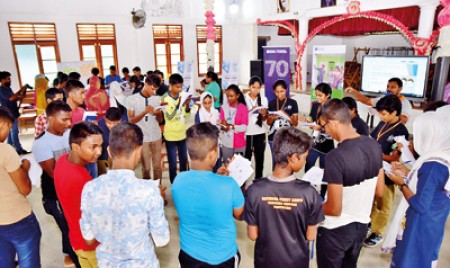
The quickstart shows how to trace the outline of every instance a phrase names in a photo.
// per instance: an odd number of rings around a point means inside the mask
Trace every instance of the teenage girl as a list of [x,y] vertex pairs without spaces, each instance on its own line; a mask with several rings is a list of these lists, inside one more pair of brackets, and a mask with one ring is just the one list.
[[[246,133],[246,142],[245,157],[249,160],[251,160],[253,152],[255,159],[255,179],[261,178],[264,166],[264,154],[266,146],[266,134],[267,130],[265,122],[268,114],[267,110],[268,106],[268,100],[260,94],[262,82],[258,76],[252,76],[249,82],[250,91],[245,96],[245,100],[249,113],[249,121]],[[264,107],[263,110],[259,108]]]
[[227,103],[223,104],[220,110],[221,129],[223,132],[221,136],[221,148],[223,161],[226,165],[229,159],[231,159],[235,153],[244,155],[246,143],[245,138],[245,131],[247,130],[248,120],[248,110],[242,93],[237,85],[231,84],[226,90]]

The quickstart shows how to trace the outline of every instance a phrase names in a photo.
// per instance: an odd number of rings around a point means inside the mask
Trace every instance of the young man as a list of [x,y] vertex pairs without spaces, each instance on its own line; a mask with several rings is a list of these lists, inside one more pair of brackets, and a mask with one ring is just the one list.
[[20,161],[18,154],[12,146],[4,142],[7,138],[12,127],[15,119],[6,108],[0,106],[0,262],[2,267],[16,267],[15,261],[16,253],[18,257],[18,263],[20,267],[41,267],[40,258],[40,247],[41,231],[38,222],[26,197],[31,192],[32,186],[28,174],[30,167],[30,162],[25,159]]
[[82,191],[81,206],[82,216],[80,222],[82,234],[88,245],[98,242],[101,244],[96,248],[98,267],[159,267],[159,263],[154,250],[154,244],[158,247],[164,246],[169,242],[170,236],[169,226],[164,213],[164,205],[158,187],[149,181],[137,179],[134,172],[140,160],[143,141],[143,134],[138,126],[130,123],[122,123],[111,128],[110,144],[108,150],[112,160],[112,168],[104,175],[87,183]]
[[[403,109],[403,114],[398,114],[404,125],[408,120],[408,119],[412,112],[412,106],[408,99],[407,99],[401,94],[403,83],[401,79],[395,77],[388,80],[387,89],[386,95],[394,95],[398,97],[401,101]],[[373,99],[363,95],[357,90],[351,87],[349,87],[344,90],[354,96],[355,96],[357,100],[371,107],[375,107],[377,102],[384,96]]]
[[[182,268],[193,267],[238,267],[240,257],[236,241],[236,226],[233,218],[239,220],[244,210],[244,198],[241,190],[235,180],[229,177],[219,175],[212,172],[218,157],[218,141],[219,131],[217,127],[209,123],[200,123],[190,127],[187,131],[187,145],[191,162],[191,171],[179,173],[172,186],[172,195],[180,221],[180,248],[179,260]],[[227,174],[225,167],[218,169],[219,174]]]
[[141,128],[144,134],[144,141],[142,149],[142,173],[144,179],[151,179],[150,174],[153,166],[153,180],[162,179],[161,155],[162,141],[162,137],[159,122],[162,118],[162,114],[161,110],[155,110],[160,104],[160,99],[155,93],[161,82],[157,75],[153,75],[146,78],[144,87],[142,91],[127,98],[127,106],[129,122],[136,124]]
[[129,81],[131,76],[128,74],[130,73],[128,68],[127,67],[123,67],[125,68],[122,68],[123,77],[122,78],[123,81]]
[[161,96],[162,96],[168,92],[169,90],[168,86],[164,83],[164,74],[163,72],[159,70],[155,70],[153,73],[159,77],[161,81],[160,86],[156,92],[156,95]]
[[304,166],[312,141],[308,135],[293,127],[286,127],[280,129],[275,136],[273,143],[275,157],[275,168],[272,175],[255,181],[247,191],[244,219],[248,223],[247,231],[248,237],[252,240],[256,240],[254,256],[254,267],[309,267],[309,252],[308,241],[316,240],[317,225],[324,220],[321,199],[316,189],[307,182],[296,179],[294,173],[300,171]]
[[97,161],[98,175],[106,174],[108,167],[110,167],[111,162],[108,155],[107,148],[109,145],[109,137],[111,128],[118,124],[122,123],[122,115],[120,109],[115,107],[110,107],[106,112],[105,117],[99,120],[98,123],[99,128],[102,130],[103,143],[102,144],[102,152]]
[[186,130],[185,117],[190,116],[190,99],[186,99],[185,103],[181,103],[182,96],[185,94],[182,90],[183,80],[182,76],[178,74],[172,74],[169,79],[170,91],[160,98],[163,103],[167,103],[164,112],[165,125],[164,130],[164,137],[166,145],[167,155],[169,166],[169,174],[171,183],[173,183],[177,173],[177,155],[178,153],[180,171],[187,171],[187,159],[186,136]]
[[78,257],[78,260],[82,268],[86,268],[97,267],[95,249],[98,244],[87,245],[84,240],[81,233],[80,224],[81,212],[80,208],[81,202],[81,195],[84,185],[92,179],[86,168],[87,164],[96,162],[101,153],[103,140],[101,129],[95,124],[88,122],[82,122],[74,125],[70,132],[69,141],[72,151],[68,154],[64,154],[57,160],[54,172],[55,188],[66,220],[69,228],[69,236],[71,245]]
[[[59,89],[55,88],[50,88],[45,92],[45,96],[47,104],[47,105],[54,101],[62,101],[64,97],[63,93],[64,92]],[[45,112],[41,114],[35,119],[35,137],[39,136],[44,132],[47,127],[47,117],[45,113]]]
[[368,136],[369,134],[369,127],[366,122],[363,121],[360,117],[358,111],[357,102],[351,97],[346,97],[342,98],[342,100],[348,107],[349,111],[351,115],[351,123],[355,130],[358,134]]
[[144,81],[144,77],[145,79],[144,75],[141,74],[141,68],[139,66],[135,66],[133,69],[134,76],[137,76],[138,77],[140,81]]
[[41,177],[42,200],[44,208],[47,214],[51,215],[55,220],[62,233],[62,237],[63,253],[70,255],[65,257],[64,264],[71,264],[72,260],[79,268],[77,256],[73,250],[69,240],[67,223],[61,210],[60,202],[58,200],[54,184],[54,172],[55,164],[59,157],[64,154],[70,152],[69,140],[69,136],[71,124],[71,109],[69,105],[61,101],[54,101],[47,106],[46,111],[48,122],[47,129],[33,142],[33,155],[43,170]]
[[14,147],[19,155],[30,153],[23,149],[19,139],[18,119],[20,115],[19,111],[18,102],[24,98],[26,94],[26,89],[30,86],[25,85],[21,88],[14,94],[11,88],[11,74],[5,70],[0,73],[0,84],[1,82],[0,91],[0,106],[5,107],[13,115],[14,119],[13,125],[11,130],[8,136],[7,142]]
[[357,267],[357,262],[362,245],[367,233],[367,226],[370,220],[370,213],[374,195],[381,196],[384,188],[384,173],[382,167],[382,154],[380,146],[372,138],[358,135],[351,124],[351,116],[345,103],[337,99],[333,99],[326,102],[323,107],[319,123],[332,137],[340,143],[338,147],[328,153],[325,159],[325,170],[323,180],[328,183],[327,197],[323,207],[326,221],[318,228],[317,245],[317,263],[319,268],[350,267]]
[[[395,146],[394,148],[395,142],[394,137],[403,136],[408,140],[409,133],[407,129],[403,124],[399,116],[402,110],[402,104],[399,98],[393,95],[382,97],[376,104],[376,108],[379,114],[380,122],[378,125],[370,135],[374,139],[381,145],[383,156],[383,160],[389,163],[399,161],[400,157],[400,153]],[[395,196],[395,184],[385,175],[385,190],[383,196],[375,199],[372,209],[371,218],[371,235],[365,240],[364,245],[368,247],[374,247],[381,242],[383,233],[389,221],[391,210]]]
[[85,96],[85,92],[84,85],[79,81],[75,80],[71,80],[66,83],[66,84],[64,88],[65,95],[67,99],[66,101],[67,103],[70,107],[72,111],[72,124],[80,123],[83,119],[84,114],[85,110],[83,108],[79,107],[84,104]]
[[118,74],[116,72],[116,67],[113,65],[112,64],[109,68],[110,74],[105,77],[105,84],[106,88],[109,88],[110,83],[114,81],[115,81],[121,84],[122,80]]

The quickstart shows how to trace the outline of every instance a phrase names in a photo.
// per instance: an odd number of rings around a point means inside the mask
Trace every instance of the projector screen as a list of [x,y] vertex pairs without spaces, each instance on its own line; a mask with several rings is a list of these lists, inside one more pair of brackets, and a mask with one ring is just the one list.
[[402,80],[403,84],[402,94],[407,97],[420,99],[424,97],[428,76],[429,62],[429,56],[375,56],[368,55],[364,56],[363,55],[361,91],[370,95],[386,94],[387,83],[390,78],[397,77]]

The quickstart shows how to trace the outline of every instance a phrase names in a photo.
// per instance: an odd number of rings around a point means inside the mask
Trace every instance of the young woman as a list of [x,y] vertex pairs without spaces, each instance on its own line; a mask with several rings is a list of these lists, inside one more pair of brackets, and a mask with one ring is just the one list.
[[220,110],[221,130],[223,131],[220,142],[223,160],[225,164],[232,158],[235,153],[243,155],[245,151],[246,142],[245,137],[245,133],[248,123],[248,112],[243,94],[237,85],[231,84],[226,91],[227,100],[228,102],[223,105]]
[[106,111],[110,106],[109,97],[105,89],[101,89],[101,82],[99,77],[94,75],[89,80],[89,88],[85,96],[85,103],[86,107],[89,111],[93,111],[97,112],[97,121],[104,117]]
[[[414,148],[420,156],[415,163],[408,175],[406,167],[398,163],[393,163],[393,172],[388,173],[389,178],[397,184],[404,197],[400,203],[389,231],[393,239],[397,238],[396,246],[392,243],[387,245],[390,249],[395,248],[392,260],[391,267],[434,267],[437,263],[440,248],[443,238],[446,223],[450,210],[450,180],[449,176],[450,162],[450,139],[448,127],[450,123],[448,115],[450,108],[441,108],[434,112],[428,112],[416,118],[413,125],[414,143]],[[402,223],[406,212],[406,226]],[[405,182],[404,175],[408,176]]]
[[218,82],[218,78],[217,74],[211,71],[208,71],[206,75],[206,84],[207,82],[206,88],[206,92],[210,92],[214,98],[214,108],[219,109],[222,103],[222,92]]
[[[249,113],[249,121],[246,133],[246,142],[245,157],[250,160],[251,160],[253,152],[255,159],[255,179],[261,178],[264,166],[264,155],[266,144],[266,135],[267,129],[264,123],[267,119],[268,111],[267,113],[268,102],[267,98],[260,95],[262,82],[260,78],[254,75],[249,82],[250,91],[245,96],[245,100]],[[264,107],[263,110],[259,108]]]
[[195,123],[197,124],[203,122],[209,122],[214,125],[218,124],[219,116],[219,112],[213,107],[214,99],[213,95],[209,92],[203,92],[200,98],[200,106],[198,111],[195,117]]

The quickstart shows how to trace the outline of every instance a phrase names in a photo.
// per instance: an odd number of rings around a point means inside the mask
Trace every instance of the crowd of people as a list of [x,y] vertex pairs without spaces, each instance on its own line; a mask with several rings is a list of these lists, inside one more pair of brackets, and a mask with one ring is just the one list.
[[[449,106],[435,105],[414,120],[412,147],[406,147],[397,140],[410,137],[405,124],[410,117],[411,105],[401,94],[402,81],[395,77],[388,81],[386,96],[370,100],[351,87],[345,90],[358,100],[375,108],[381,121],[372,131],[359,116],[355,98],[333,99],[330,84],[317,83],[309,116],[301,115],[296,101],[288,95],[288,86],[282,79],[273,84],[274,100],[269,100],[261,93],[262,81],[258,76],[251,77],[247,94],[233,84],[221,90],[217,73],[208,72],[199,96],[183,91],[183,77],[175,73],[168,78],[169,85],[164,84],[164,75],[159,69],[142,74],[139,66],[133,69],[134,75],[130,77],[128,68],[123,68],[123,78],[118,75],[115,66],[111,66],[109,75],[103,79],[95,67],[85,87],[78,73],[59,73],[52,86],[36,93],[37,118],[32,153],[42,169],[41,181],[42,203],[46,213],[52,216],[61,231],[65,265],[80,267],[160,267],[154,248],[166,245],[170,240],[170,229],[164,210],[168,201],[161,183],[163,176],[161,160],[164,145],[167,153],[172,197],[179,220],[180,250],[178,258],[181,267],[238,267],[241,258],[236,241],[236,221],[246,221],[248,239],[255,240],[254,267],[309,267],[310,258],[310,241],[316,241],[316,260],[319,268],[340,267],[356,267],[362,246],[374,247],[386,238],[382,249],[394,251],[391,267],[430,267],[436,263],[450,207],[450,155]],[[41,267],[40,248],[41,233],[39,224],[26,197],[32,189],[29,177],[30,161],[20,160],[19,155],[29,153],[21,147],[18,136],[18,100],[23,98],[26,86],[13,93],[10,73],[1,71],[0,144],[0,263],[6,267],[15,267],[16,254],[19,267]],[[253,181],[240,187],[230,174],[227,167],[237,153],[254,162],[255,174]],[[294,175],[305,167],[305,172],[317,164],[324,170],[322,186],[315,186]],[[263,175],[265,162],[266,141],[272,156],[272,172]],[[391,222],[396,185],[404,196]],[[409,150],[416,158],[415,163],[401,163],[403,150]],[[188,128],[185,120],[194,115],[194,124]],[[138,166],[142,166],[142,177],[135,172]]]

